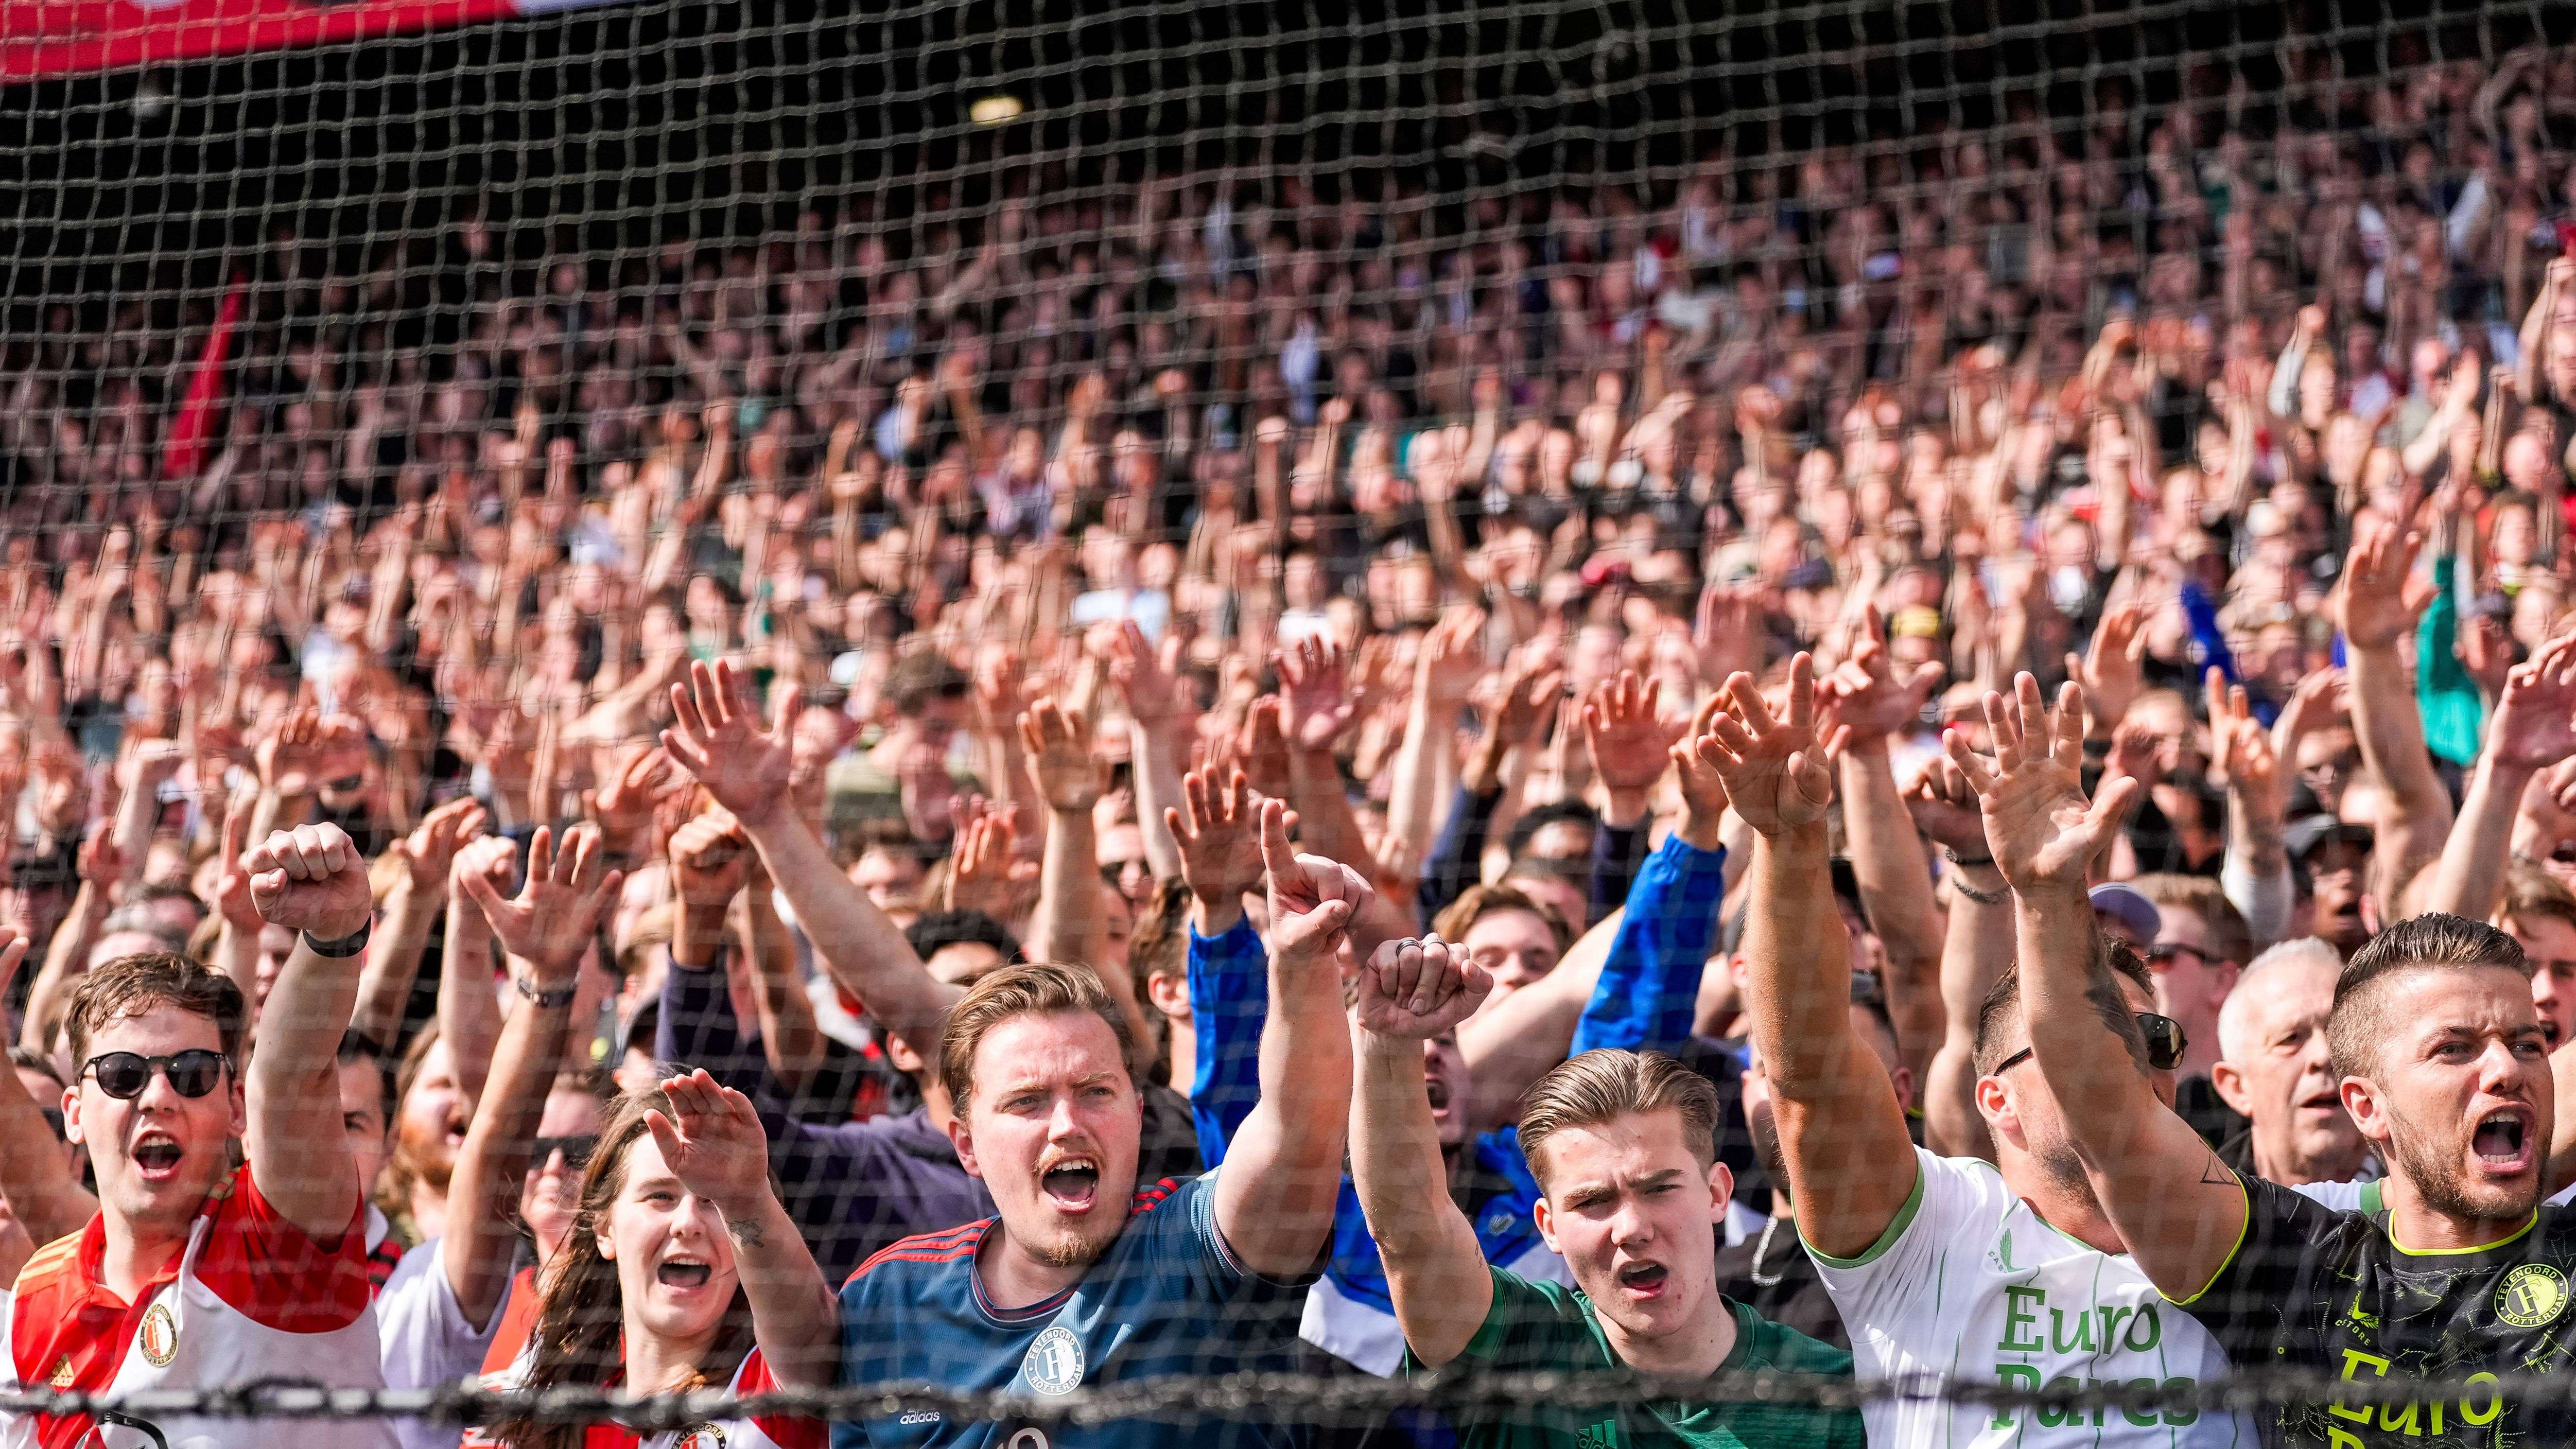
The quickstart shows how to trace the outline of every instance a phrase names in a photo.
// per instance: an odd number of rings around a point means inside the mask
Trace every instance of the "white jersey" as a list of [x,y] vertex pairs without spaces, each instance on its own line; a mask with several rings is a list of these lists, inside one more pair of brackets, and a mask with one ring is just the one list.
[[[260,1196],[246,1169],[208,1199],[177,1262],[126,1304],[98,1282],[105,1241],[104,1218],[36,1252],[5,1299],[6,1352],[0,1355],[6,1390],[50,1387],[119,1395],[140,1391],[235,1387],[263,1379],[302,1381],[339,1389],[373,1389],[382,1384],[364,1241],[356,1219],[338,1247],[325,1249],[284,1219]],[[383,1420],[201,1418],[157,1415],[150,1424],[74,1416],[0,1415],[0,1449],[394,1449],[394,1434]]]
[[[507,1293],[479,1328],[467,1319],[445,1272],[443,1239],[433,1239],[403,1254],[375,1300],[384,1382],[389,1390],[435,1389],[477,1378],[507,1306]],[[462,1435],[460,1426],[418,1418],[397,1419],[393,1427],[403,1449],[455,1449]]]
[[[2103,1254],[2051,1227],[2007,1188],[1998,1170],[1981,1160],[1944,1158],[1919,1150],[1917,1187],[1881,1239],[1856,1259],[1835,1259],[1808,1249],[1852,1339],[1858,1379],[1970,1379],[2023,1389],[2108,1383],[2190,1384],[2227,1373],[2228,1360],[2211,1335],[2189,1313],[2168,1303],[2130,1258]],[[1897,1397],[1874,1400],[1862,1409],[1872,1449],[1994,1449],[2018,1445],[2155,1446],[2159,1449],[2254,1448],[2259,1438],[2249,1419],[2220,1413],[2002,1409],[1980,1404]]]

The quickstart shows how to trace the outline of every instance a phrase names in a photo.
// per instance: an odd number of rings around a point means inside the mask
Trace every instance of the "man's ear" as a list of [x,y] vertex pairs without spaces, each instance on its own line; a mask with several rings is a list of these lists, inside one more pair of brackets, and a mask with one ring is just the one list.
[[2251,1097],[2240,1070],[2231,1062],[2221,1060],[2213,1065],[2210,1074],[2212,1085],[2224,1102],[2240,1115],[2251,1117]]
[[1148,999],[1154,1010],[1169,1020],[1178,1021],[1190,1015],[1187,976],[1156,973],[1147,978],[1146,986]]
[[237,1140],[247,1136],[246,1088],[238,1070],[229,1070],[225,1073],[231,1083],[228,1094],[229,1126],[230,1135]]
[[1727,1216],[1731,1200],[1733,1184],[1731,1170],[1722,1162],[1713,1162],[1708,1169],[1707,1180],[1712,1193],[1710,1221],[1714,1224],[1723,1223]]
[[1979,1077],[1974,1087],[1974,1101],[1980,1116],[1985,1120],[1991,1134],[2000,1137],[2008,1134],[2018,1142],[2020,1132],[2017,1110],[2009,1090],[1999,1078],[1986,1074]]
[[2393,1123],[2380,1102],[2375,1085],[2360,1077],[2346,1076],[2338,1083],[2338,1095],[2362,1136],[2375,1147],[2385,1149],[2393,1135]]
[[1543,1191],[1533,1206],[1533,1220],[1546,1246],[1553,1252],[1562,1253],[1553,1229],[1553,1213],[1548,1199]]
[[961,1166],[970,1176],[981,1178],[970,1131],[962,1111],[953,1110],[947,1129]]
[[887,1033],[883,1039],[883,1047],[889,1064],[899,1071],[909,1076],[916,1076],[922,1073],[926,1064],[901,1033]]
[[61,1105],[64,1121],[66,1139],[70,1142],[85,1145],[80,1107],[81,1094],[76,1084],[63,1089]]

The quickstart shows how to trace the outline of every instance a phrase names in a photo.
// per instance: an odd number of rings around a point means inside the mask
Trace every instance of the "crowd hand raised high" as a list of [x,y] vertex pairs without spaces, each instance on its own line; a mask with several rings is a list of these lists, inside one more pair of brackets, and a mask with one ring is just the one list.
[[[460,873],[460,882],[510,956],[528,962],[544,981],[562,981],[573,975],[602,915],[616,895],[623,873],[607,868],[597,827],[583,823],[564,833],[559,850],[553,827],[540,827],[530,839],[526,877],[516,898],[502,897],[490,859],[481,870]],[[507,853],[494,858],[506,862]]]
[[1989,691],[1983,705],[1995,753],[1991,760],[1975,754],[1955,732],[1946,740],[1949,757],[1978,792],[1988,844],[1999,870],[2018,895],[2028,898],[2045,893],[2083,895],[2090,863],[2116,830],[2132,795],[2144,787],[2132,776],[2106,776],[2099,798],[2087,802],[2081,784],[2084,697],[2082,687],[2071,680],[2061,689],[2058,710],[2050,716],[2035,678],[2026,672],[2017,676],[2013,697]]
[[1321,856],[1294,853],[1287,839],[1285,806],[1275,798],[1260,801],[1261,853],[1269,882],[1270,936],[1273,952],[1285,963],[1298,966],[1330,966],[1345,941],[1350,921],[1373,897],[1372,888],[1356,870]]
[[255,910],[265,922],[304,932],[321,941],[345,941],[367,925],[373,910],[365,859],[340,826],[323,822],[275,832],[248,852],[243,861]]
[[781,686],[773,724],[764,727],[750,692],[750,680],[727,659],[712,664],[692,661],[687,685],[674,684],[669,691],[675,722],[660,735],[663,749],[747,828],[756,829],[775,815],[788,799],[794,764],[793,724],[802,704],[802,688],[793,682]]
[[1454,1030],[1485,1002],[1494,984],[1489,973],[1471,960],[1463,946],[1441,941],[1437,936],[1382,942],[1359,971],[1356,1016],[1362,1030],[1384,1041],[1419,1041],[1433,1039]]
[[1827,764],[1849,736],[1849,726],[1838,726],[1834,738],[1819,744],[1813,657],[1802,651],[1792,659],[1785,714],[1775,717],[1763,699],[1751,675],[1739,672],[1726,683],[1727,709],[1710,715],[1707,731],[1694,745],[1704,762],[1717,772],[1737,814],[1755,831],[1775,837],[1822,819],[1832,801],[1832,776]]

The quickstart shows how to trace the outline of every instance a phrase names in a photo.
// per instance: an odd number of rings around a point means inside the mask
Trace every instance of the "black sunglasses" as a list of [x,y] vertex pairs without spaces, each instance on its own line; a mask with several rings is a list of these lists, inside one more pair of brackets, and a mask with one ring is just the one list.
[[145,1091],[155,1071],[165,1074],[173,1091],[184,1098],[202,1098],[216,1088],[229,1064],[220,1051],[193,1049],[166,1056],[146,1056],[131,1052],[112,1052],[93,1057],[83,1064],[82,1076],[94,1076],[102,1091],[115,1099],[132,1100]]
[[[2145,1045],[2148,1063],[2154,1070],[2169,1071],[2179,1066],[2188,1040],[2181,1025],[2177,1020],[2159,1014],[2142,1012],[2135,1015]],[[1998,1063],[1988,1075],[1998,1075],[2032,1056],[2033,1048],[2025,1047]]]
[[599,1139],[596,1133],[555,1137],[536,1137],[531,1144],[531,1170],[541,1169],[557,1151],[562,1153],[567,1169],[578,1171],[584,1167],[596,1149]]

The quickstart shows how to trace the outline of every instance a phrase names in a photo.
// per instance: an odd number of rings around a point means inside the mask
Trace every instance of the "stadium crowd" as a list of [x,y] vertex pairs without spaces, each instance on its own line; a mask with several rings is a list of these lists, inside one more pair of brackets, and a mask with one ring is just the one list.
[[[2543,1201],[2575,1183],[2576,710],[2567,472],[2576,450],[2576,52],[2530,50],[2351,87],[2317,77],[2264,128],[2102,91],[2081,128],[1708,163],[1668,189],[1318,196],[1284,173],[1018,189],[987,211],[843,212],[762,242],[532,261],[474,217],[349,258],[277,237],[228,317],[66,304],[0,353],[0,798],[14,1071],[0,1074],[6,1386],[108,1392],[302,1378],[338,1385],[765,1389],[906,1381],[1044,1396],[1177,1374],[1592,1368],[2177,1387],[2272,1363],[2424,1381],[2417,1403],[2244,1414],[1884,1398],[1857,1412],[1685,1398],[1313,1424],[750,1417],[664,1435],[529,1416],[485,1424],[0,1415],[5,1445],[808,1446],[1409,1440],[1480,1445],[2559,1442],[2576,1434],[2564,1402],[2508,1396],[2497,1376],[2563,1365],[2576,1221]],[[227,334],[219,390],[186,388],[209,330]]]

